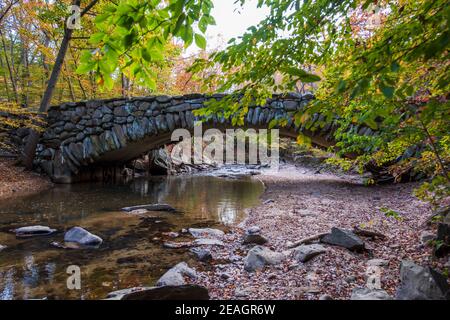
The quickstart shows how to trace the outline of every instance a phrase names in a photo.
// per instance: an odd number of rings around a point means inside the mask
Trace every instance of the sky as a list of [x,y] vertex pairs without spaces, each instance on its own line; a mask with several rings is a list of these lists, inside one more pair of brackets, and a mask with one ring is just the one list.
[[[240,4],[234,4],[235,0],[213,0],[214,6],[212,14],[216,21],[216,26],[209,26],[206,34],[208,46],[207,49],[215,49],[220,45],[224,45],[232,38],[237,37],[245,33],[246,29],[251,26],[256,24],[268,15],[269,11],[267,7],[263,8],[256,8],[257,0],[248,0],[241,10]],[[188,55],[197,53],[199,50],[194,43],[187,51]]]

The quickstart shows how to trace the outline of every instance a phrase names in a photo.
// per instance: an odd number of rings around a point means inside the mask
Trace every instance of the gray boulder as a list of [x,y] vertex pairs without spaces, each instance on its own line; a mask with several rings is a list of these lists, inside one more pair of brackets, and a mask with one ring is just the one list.
[[188,231],[193,237],[198,238],[220,238],[224,236],[224,232],[221,230],[209,228],[201,228],[203,229],[197,228],[189,228]]
[[253,244],[262,245],[268,242],[268,240],[262,236],[258,234],[248,234],[244,237],[243,244],[245,245],[249,244]]
[[436,271],[429,267],[422,267],[410,261],[402,261],[400,269],[400,276],[401,282],[396,294],[396,299],[401,300],[448,300],[450,297],[450,289],[445,277]]
[[249,235],[259,234],[259,233],[261,230],[259,226],[252,226],[250,227],[246,230],[246,233]]
[[293,249],[292,252],[293,257],[299,262],[304,263],[308,261],[318,255],[326,252],[326,248],[321,245],[317,244],[312,244],[310,245],[302,245]]
[[248,253],[244,261],[244,269],[249,272],[251,272],[262,269],[267,265],[276,265],[281,263],[285,258],[284,254],[277,252],[275,252],[265,247],[261,246],[254,246]]
[[157,287],[168,286],[180,286],[186,284],[184,277],[186,276],[192,279],[196,279],[197,275],[196,271],[189,267],[185,262],[182,262],[177,264],[177,265],[170,269],[157,281],[156,285]]
[[95,235],[84,229],[80,227],[73,227],[65,233],[64,240],[66,242],[74,242],[84,246],[99,246],[104,241],[99,236]]
[[197,285],[182,285],[180,286],[166,286],[149,288],[147,289],[134,291],[126,294],[121,297],[121,300],[208,300],[210,299],[208,290],[205,287]]
[[429,231],[423,231],[420,235],[420,240],[423,245],[426,245],[431,241],[435,239],[435,234],[433,232]]
[[330,233],[322,237],[321,242],[332,245],[339,246],[346,248],[352,251],[364,251],[364,242],[356,235],[352,232],[348,230],[333,227]]
[[40,236],[47,236],[57,231],[46,226],[42,226],[36,225],[38,226],[32,226],[22,227],[14,230],[16,237],[20,238],[24,238]]
[[389,261],[382,259],[372,259],[367,262],[368,267],[369,266],[376,266],[381,267],[388,266],[389,262]]
[[204,262],[206,262],[212,260],[212,255],[210,251],[206,249],[198,248],[192,248],[191,247],[190,252],[193,253],[197,260]]
[[393,300],[393,296],[392,298],[386,291],[379,289],[360,288],[357,288],[353,289],[352,294],[350,300]]
[[0,245],[0,251],[1,251],[7,248],[5,247],[7,246]]

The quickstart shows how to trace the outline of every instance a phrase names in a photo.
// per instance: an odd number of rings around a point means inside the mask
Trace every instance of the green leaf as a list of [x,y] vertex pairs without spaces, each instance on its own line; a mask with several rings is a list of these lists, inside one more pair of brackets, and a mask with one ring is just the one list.
[[346,81],[344,80],[340,80],[338,84],[337,89],[338,93],[343,93],[341,92],[345,91],[346,87]]
[[199,34],[195,34],[195,42],[198,47],[202,49],[206,49],[206,40],[203,36]]
[[179,31],[180,31],[186,16],[185,15],[183,12],[179,17],[177,21],[174,29],[172,33],[174,35],[178,35]]
[[93,70],[95,63],[91,63],[93,62],[89,63],[81,63],[76,70],[76,73],[79,74],[85,74]]
[[153,59],[152,58],[147,48],[143,48],[141,52],[141,55],[144,60],[149,62]]
[[91,35],[88,41],[90,43],[95,45],[98,44],[104,40],[105,34],[103,32],[99,32],[97,33],[93,33],[95,34]]
[[385,97],[389,99],[391,99],[394,95],[395,90],[394,88],[389,86],[385,86],[383,83],[381,86],[380,84],[380,89]]
[[282,70],[286,73],[292,76],[296,77],[303,82],[306,83],[316,82],[322,80],[319,76],[309,73],[302,69],[298,69],[293,67],[289,67]]
[[391,67],[390,67],[392,72],[398,72],[400,68],[400,65],[397,63],[399,62],[393,61],[391,65]]

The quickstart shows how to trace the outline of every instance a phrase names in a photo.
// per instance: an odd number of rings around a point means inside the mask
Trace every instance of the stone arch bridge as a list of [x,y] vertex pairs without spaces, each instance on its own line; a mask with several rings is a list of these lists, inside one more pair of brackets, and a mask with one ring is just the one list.
[[[204,107],[204,103],[211,99],[222,99],[224,95],[207,96],[199,94],[192,94],[181,96],[155,96],[124,99],[125,98],[66,103],[49,109],[47,120],[47,129],[42,136],[37,151],[36,163],[57,183],[70,183],[83,180],[94,180],[101,175],[99,168],[116,167],[133,159],[149,151],[160,147],[171,142],[171,133],[178,128],[193,129],[196,118],[192,111]],[[300,132],[310,137],[314,143],[323,146],[332,145],[332,125],[328,125],[319,131],[311,132],[302,127],[295,126],[291,116],[294,112],[303,109],[314,97],[310,94],[303,95],[295,94],[275,95],[263,106],[256,106],[249,109],[243,128],[267,128],[273,118],[289,118],[288,125],[280,129],[280,136],[295,138]],[[230,119],[214,117],[203,123],[204,130],[212,127],[222,129],[233,128]],[[312,121],[320,118],[317,114]]]

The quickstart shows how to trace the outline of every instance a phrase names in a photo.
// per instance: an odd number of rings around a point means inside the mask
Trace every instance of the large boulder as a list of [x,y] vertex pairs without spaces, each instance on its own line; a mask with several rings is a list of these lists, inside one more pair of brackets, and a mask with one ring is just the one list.
[[450,297],[450,289],[445,277],[436,271],[429,267],[422,267],[410,261],[402,261],[400,269],[400,274],[401,282],[396,294],[396,299],[403,300],[448,300]]
[[83,246],[100,246],[103,241],[99,236],[95,235],[84,229],[80,227],[73,227],[65,233],[64,240],[66,242],[72,242],[77,243]]
[[210,299],[208,290],[205,287],[197,285],[184,285],[180,286],[171,286],[155,287],[142,290],[138,290],[133,292],[128,293],[122,296],[121,300],[208,300]]
[[42,226],[38,225],[36,226],[30,226],[18,228],[14,230],[16,237],[21,238],[25,238],[41,236],[46,236],[52,234],[57,231],[54,229],[52,229],[47,226]]
[[333,227],[330,233],[321,238],[321,242],[332,245],[339,246],[346,248],[352,251],[364,251],[364,242],[356,235],[352,232],[348,230]]
[[157,287],[166,286],[180,286],[186,284],[185,276],[193,279],[197,279],[197,275],[196,271],[189,267],[185,262],[182,262],[177,264],[177,265],[170,269],[157,281],[156,285]]
[[285,258],[284,253],[275,252],[265,247],[261,246],[254,246],[248,253],[244,261],[244,269],[249,272],[251,272],[262,269],[267,265],[276,265],[281,263]]
[[326,252],[326,248],[321,245],[317,244],[313,244],[309,245],[302,245],[297,247],[292,250],[292,254],[295,259],[299,262],[304,263],[308,261],[318,255]]
[[393,300],[393,296],[392,298],[386,291],[379,289],[359,288],[355,288],[352,292],[352,294],[350,300]]
[[188,231],[193,237],[198,238],[220,238],[224,236],[224,232],[221,230],[209,228],[201,228],[203,229],[197,228],[189,228]]

